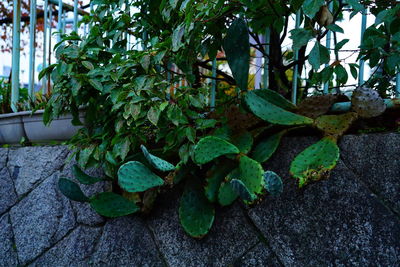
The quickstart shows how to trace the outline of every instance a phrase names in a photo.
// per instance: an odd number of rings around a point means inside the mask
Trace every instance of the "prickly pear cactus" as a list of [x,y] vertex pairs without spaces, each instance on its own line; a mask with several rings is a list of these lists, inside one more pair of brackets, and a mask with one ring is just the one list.
[[258,96],[271,103],[286,110],[292,111],[297,109],[295,108],[297,108],[293,103],[289,101],[280,94],[275,91],[267,89],[262,89],[258,90],[255,90],[254,93]]
[[354,121],[358,119],[358,114],[354,112],[349,112],[344,114],[338,115],[325,115],[318,117],[315,121],[315,125],[317,128],[325,133],[325,135],[329,135],[333,136],[337,138],[341,136],[347,131]]
[[231,185],[233,191],[238,195],[239,195],[242,200],[249,203],[253,202],[257,197],[257,196],[250,192],[246,186],[242,181],[237,179],[234,179],[230,181],[230,185]]
[[358,113],[360,117],[367,118],[375,117],[380,115],[385,111],[386,107],[383,99],[379,95],[377,91],[367,88],[363,88],[361,87],[354,90],[351,101],[352,103],[352,109]]
[[68,198],[75,201],[81,202],[85,202],[89,201],[89,198],[85,196],[81,189],[80,189],[79,185],[72,181],[64,178],[60,178],[58,182],[58,186],[60,191]]
[[218,196],[218,203],[222,206],[226,206],[230,205],[238,198],[238,194],[234,191],[230,183],[231,182],[223,182],[220,187],[219,189]]
[[232,137],[231,142],[239,149],[241,153],[246,154],[250,151],[253,145],[253,137],[251,133],[247,131],[236,134]]
[[104,179],[99,178],[90,176],[85,173],[75,164],[72,170],[75,178],[82,184],[89,185],[102,181],[104,181]]
[[118,182],[122,189],[128,192],[134,193],[135,192],[142,192],[154,187],[160,186],[164,184],[164,180],[159,177],[152,172],[145,166],[141,163],[136,161],[132,161],[126,163],[119,168],[118,173]]
[[276,196],[282,193],[283,191],[283,183],[281,177],[274,172],[272,171],[266,171],[264,174],[265,188],[272,196]]
[[120,195],[110,192],[103,192],[105,193],[100,193],[96,195],[90,199],[90,204],[93,209],[99,214],[103,216],[112,218],[116,217],[125,216],[136,212],[140,209],[136,204],[126,199]]
[[278,147],[280,143],[282,137],[287,131],[285,130],[280,132],[279,132],[268,137],[264,140],[259,143],[252,152],[251,154],[251,158],[252,158],[260,163],[263,163],[267,161],[274,153]]
[[141,145],[141,149],[144,155],[147,160],[152,166],[158,170],[165,172],[171,171],[175,169],[175,166],[168,162],[164,160],[149,153],[147,149],[144,145]]
[[301,102],[298,106],[298,114],[314,119],[324,114],[326,114],[335,102],[338,96],[330,94],[326,94],[328,95],[314,96],[308,97]]
[[204,186],[205,195],[210,202],[217,202],[218,192],[221,184],[224,180],[226,176],[230,173],[235,166],[234,166],[229,162],[222,161],[215,165],[207,172],[206,183],[205,188]]
[[245,101],[249,109],[258,117],[266,121],[274,124],[285,125],[308,125],[313,123],[312,119],[287,111],[271,103],[260,97],[253,91],[246,93]]
[[264,171],[260,163],[246,156],[241,156],[239,164],[240,176],[239,180],[240,179],[252,194],[261,194],[264,187],[264,182],[263,175]]
[[212,136],[208,136],[203,138],[199,141],[195,147],[194,152],[194,161],[198,164],[203,164],[207,163],[220,156],[228,154],[236,154],[240,152],[238,148],[232,144],[220,138]]
[[297,156],[292,162],[290,168],[290,172],[293,177],[299,179],[299,187],[302,187],[310,182],[319,180],[328,176],[330,171],[335,167],[337,162],[339,158],[339,149],[336,143],[336,139],[332,137],[326,137],[307,148]]
[[179,214],[180,221],[182,226],[186,233],[193,237],[197,238],[201,238],[208,233],[214,221],[215,212],[213,204],[210,203],[205,196],[201,185],[195,181],[189,181],[186,185],[182,196],[180,201]]

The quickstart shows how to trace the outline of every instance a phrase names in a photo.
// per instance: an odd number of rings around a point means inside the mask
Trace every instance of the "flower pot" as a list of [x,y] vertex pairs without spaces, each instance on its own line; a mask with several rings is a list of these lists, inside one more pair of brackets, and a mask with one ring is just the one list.
[[[30,112],[25,112],[22,116],[23,123],[26,135],[29,141],[35,143],[45,143],[51,141],[64,141],[70,139],[83,126],[75,126],[71,125],[72,115],[70,114],[65,115],[53,120],[49,126],[45,126],[43,122],[43,116],[44,110],[38,110],[33,114]],[[80,118],[83,119],[84,117],[83,111],[80,115]]]
[[24,138],[28,137],[26,136],[21,115],[21,113],[25,113],[23,112],[16,112],[18,113],[1,114],[0,117],[0,144],[18,144],[24,136]]

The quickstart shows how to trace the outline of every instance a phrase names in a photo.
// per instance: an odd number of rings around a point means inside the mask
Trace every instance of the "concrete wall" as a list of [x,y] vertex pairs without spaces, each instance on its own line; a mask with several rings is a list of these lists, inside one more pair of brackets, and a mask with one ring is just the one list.
[[[250,208],[237,203],[231,207],[218,209],[215,223],[209,235],[201,240],[195,240],[185,235],[179,224],[177,213],[177,194],[170,192],[159,197],[155,210],[148,217],[136,216],[107,220],[97,215],[85,204],[70,202],[57,191],[56,182],[60,176],[71,176],[71,163],[64,163],[70,153],[65,146],[0,149],[0,266],[219,266],[400,266],[400,133],[345,136],[341,142],[341,160],[329,179],[308,186],[303,190],[298,190],[294,180],[287,175],[290,162],[296,154],[318,139],[313,137],[285,138],[276,155],[266,164],[266,168],[273,170],[283,176],[285,184],[284,193],[278,197],[267,197],[259,204]],[[87,194],[108,189],[106,183],[84,189]]]

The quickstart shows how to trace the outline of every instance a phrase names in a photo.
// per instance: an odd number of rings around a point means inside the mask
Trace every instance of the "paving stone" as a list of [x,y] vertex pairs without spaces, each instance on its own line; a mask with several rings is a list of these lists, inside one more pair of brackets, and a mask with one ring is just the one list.
[[223,209],[216,210],[216,218],[213,226],[209,234],[200,240],[195,239],[186,235],[179,222],[178,213],[178,205],[177,192],[174,191],[161,196],[156,204],[157,209],[153,210],[151,217],[148,222],[154,234],[156,241],[159,245],[161,252],[164,256],[169,266],[224,266],[233,263],[235,259],[253,246],[258,242],[258,238],[252,227],[247,221],[245,215],[237,203],[233,206]]
[[400,260],[400,220],[383,205],[366,187],[361,184],[350,170],[340,161],[329,179],[309,185],[303,190],[296,189],[296,181],[288,175],[289,165],[294,156],[317,140],[313,138],[286,138],[278,152],[270,161],[266,163],[266,167],[275,171],[283,177],[285,185],[284,193],[278,197],[268,197],[259,205],[249,210],[249,214],[256,225],[267,239],[273,250],[285,266],[397,266]]
[[22,264],[29,262],[63,238],[67,233],[75,227],[75,218],[69,201],[58,191],[56,183],[59,177],[59,173],[55,173],[36,188],[26,197],[11,209],[10,215],[15,235],[15,239],[19,258]]
[[9,149],[7,148],[0,148],[0,169],[4,168],[6,165],[8,158]]
[[234,263],[233,267],[270,267],[281,266],[278,261],[276,257],[271,250],[265,244],[261,243],[257,245],[249,251]]
[[342,157],[346,165],[375,193],[400,214],[400,133],[388,133],[386,134],[352,135],[346,136],[342,139],[340,146],[342,153]]
[[9,221],[9,216],[10,215],[6,214],[1,217],[0,218],[0,267],[2,267],[17,266],[18,264],[17,254],[15,246],[13,242],[13,234],[11,225]]
[[[88,203],[82,203],[74,201],[70,201],[76,214],[76,219],[79,224],[83,224],[93,226],[101,224],[105,222],[105,218],[99,215],[92,209]],[[111,191],[111,184],[108,182],[100,182],[93,185],[84,185],[80,184],[80,187],[85,194],[90,197],[100,192]],[[72,170],[73,165],[77,162],[73,159],[67,162],[63,169],[61,176],[73,180],[78,183],[78,182],[74,177]],[[104,174],[102,170],[98,168],[91,168],[85,171],[86,174],[96,177],[104,177]],[[70,155],[66,158],[70,158],[71,153]]]
[[36,260],[29,266],[46,267],[51,267],[56,266],[60,267],[79,266],[87,266],[91,265],[89,258],[93,252],[97,243],[98,238],[100,238],[101,234],[101,227],[96,228],[83,226],[80,226],[77,228],[52,248]]
[[67,146],[36,146],[34,147],[24,147],[16,149],[10,149],[9,154],[8,167],[14,181],[16,190],[18,195],[24,195],[30,191],[39,183],[60,169],[64,165],[64,161],[68,153]]
[[164,266],[150,233],[141,219],[135,216],[131,216],[127,217],[123,217],[110,220],[106,223],[96,251],[92,256],[89,262],[95,266],[139,266],[143,267],[152,266]]
[[3,213],[17,202],[17,196],[14,187],[13,182],[10,176],[7,168],[2,168],[0,171],[0,215]]

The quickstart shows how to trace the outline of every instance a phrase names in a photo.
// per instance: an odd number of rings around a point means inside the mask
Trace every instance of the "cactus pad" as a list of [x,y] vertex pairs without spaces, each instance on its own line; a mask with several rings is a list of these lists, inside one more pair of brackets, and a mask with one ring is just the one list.
[[236,154],[240,152],[238,148],[232,144],[220,138],[212,136],[208,136],[203,138],[199,141],[195,147],[194,152],[194,161],[199,164],[203,164],[207,163],[220,156],[228,154]]
[[234,166],[228,162],[222,162],[216,165],[215,165],[207,172],[206,183],[205,188],[204,186],[205,195],[210,202],[217,202],[218,192],[221,184],[225,178],[231,171]]
[[90,204],[93,209],[99,214],[103,216],[112,218],[117,217],[128,215],[136,212],[140,209],[136,204],[132,202],[117,194],[110,192],[105,192],[96,195],[90,199]]
[[68,198],[75,201],[81,202],[85,202],[89,201],[89,198],[84,195],[79,186],[79,185],[72,181],[64,178],[60,178],[58,182],[58,186],[60,191]]
[[233,136],[231,141],[240,151],[241,153],[246,154],[250,151],[253,145],[253,137],[251,133],[246,131]]
[[282,193],[283,191],[283,183],[281,177],[274,172],[272,171],[266,171],[264,174],[265,187],[268,192],[273,196],[276,196]]
[[251,158],[252,158],[260,163],[264,163],[265,162],[271,157],[278,147],[280,143],[282,136],[288,131],[284,130],[268,137],[268,138],[262,141],[256,146],[254,150],[251,154]]
[[257,197],[257,196],[250,192],[248,189],[242,181],[237,179],[234,179],[230,181],[230,186],[231,184],[232,189],[236,194],[240,196],[241,199],[246,202],[253,202]]
[[292,162],[290,167],[290,171],[291,175],[299,180],[299,187],[302,187],[310,182],[319,180],[328,176],[330,170],[334,168],[339,158],[339,149],[336,143],[336,139],[332,137],[326,137],[307,148],[298,155],[296,157]]
[[253,91],[247,93],[245,99],[246,103],[249,108],[255,115],[263,120],[267,121],[274,124],[285,125],[303,125],[312,124],[313,120],[309,118],[287,111],[271,103],[260,97]]
[[324,115],[319,117],[315,120],[315,124],[317,128],[325,133],[325,135],[329,135],[333,136],[337,138],[341,136],[348,130],[351,125],[358,117],[357,113],[353,112],[349,112],[344,114],[338,115]]
[[293,103],[289,101],[280,94],[275,91],[267,89],[263,89],[259,90],[254,90],[255,94],[269,102],[273,104],[286,110],[294,110],[297,108],[296,107]]
[[242,156],[240,159],[239,165],[240,173],[240,179],[252,194],[261,194],[264,187],[264,181],[263,177],[264,171],[260,163],[246,156]]
[[141,163],[136,161],[130,161],[121,166],[118,171],[118,182],[122,189],[128,192],[134,193],[135,192],[142,192],[154,187],[160,186],[164,184],[164,181],[160,177],[156,175],[152,172],[145,166]]
[[74,176],[81,184],[90,185],[98,182],[103,181],[103,179],[95,177],[90,176],[85,173],[75,164],[73,167],[73,172]]
[[187,183],[180,201],[179,214],[180,222],[186,233],[193,237],[197,238],[201,238],[208,233],[214,221],[215,212],[213,204],[209,202],[205,196],[202,187],[196,181],[192,181]]
[[298,106],[298,114],[314,119],[328,112],[333,104],[334,104],[338,96],[330,94],[326,95],[314,96],[308,97],[301,102]]
[[377,91],[367,88],[357,88],[353,93],[351,101],[352,103],[352,109],[358,113],[360,117],[367,118],[375,117],[380,115],[386,110],[386,105],[383,100],[379,95]]
[[237,199],[238,195],[233,189],[230,183],[228,182],[223,182],[220,187],[219,189],[218,196],[218,201],[221,206],[226,206],[230,205]]
[[141,145],[141,149],[144,155],[147,160],[151,165],[152,166],[158,170],[165,172],[174,170],[175,168],[175,166],[168,162],[164,160],[149,153],[147,149],[144,145]]

